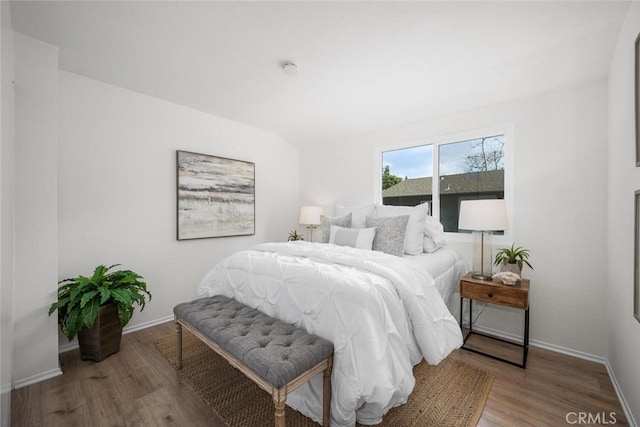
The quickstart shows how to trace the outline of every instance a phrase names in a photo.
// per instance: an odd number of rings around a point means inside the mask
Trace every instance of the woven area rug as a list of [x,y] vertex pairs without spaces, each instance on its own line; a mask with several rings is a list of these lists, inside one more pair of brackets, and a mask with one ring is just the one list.
[[[482,413],[494,378],[485,372],[458,361],[448,358],[437,366],[431,366],[424,362],[414,367],[416,385],[406,404],[392,409],[385,416],[380,426],[398,427],[405,426],[425,427],[430,426],[475,426]],[[190,333],[183,329],[183,367],[178,373],[181,379],[193,389],[229,427],[268,426],[274,424],[274,406],[270,395],[261,389]],[[175,366],[176,341],[174,333],[157,339],[156,346],[171,364]],[[288,427],[315,427],[319,424],[286,406],[286,423]]]

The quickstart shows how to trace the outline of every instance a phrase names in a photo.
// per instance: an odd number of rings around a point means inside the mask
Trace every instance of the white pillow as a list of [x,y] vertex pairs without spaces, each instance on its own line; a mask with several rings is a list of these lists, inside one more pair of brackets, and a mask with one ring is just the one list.
[[372,250],[373,242],[377,228],[346,228],[338,226],[331,226],[329,242],[337,245],[346,246],[350,246],[355,248]]
[[425,222],[428,215],[429,207],[428,203],[424,203],[414,207],[402,206],[376,205],[375,217],[385,217],[406,215],[410,215],[407,229],[404,253],[411,255],[416,255],[423,253],[424,243],[424,238]]
[[425,223],[424,236],[423,242],[424,248],[424,252],[433,252],[446,244],[446,240],[444,232],[443,225],[431,216],[427,216]]
[[334,211],[334,215],[339,217],[344,216],[350,213],[352,214],[351,228],[366,228],[366,218],[374,215],[375,208],[375,204],[367,204],[369,205],[349,207],[340,205],[336,205]]

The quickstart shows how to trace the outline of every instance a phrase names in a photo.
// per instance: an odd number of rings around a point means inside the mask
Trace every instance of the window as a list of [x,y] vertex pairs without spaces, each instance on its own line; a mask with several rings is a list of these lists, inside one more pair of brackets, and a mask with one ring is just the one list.
[[408,206],[414,206],[429,201],[431,209],[432,196],[431,185],[433,173],[433,145],[424,145],[415,147],[383,152],[382,157],[384,166],[382,176],[383,204],[387,205]]
[[428,201],[433,216],[439,219],[447,232],[458,232],[458,218],[459,208],[461,200],[484,199],[505,199],[505,134],[497,134],[453,142],[447,141],[382,152],[382,202],[386,205],[414,206]]

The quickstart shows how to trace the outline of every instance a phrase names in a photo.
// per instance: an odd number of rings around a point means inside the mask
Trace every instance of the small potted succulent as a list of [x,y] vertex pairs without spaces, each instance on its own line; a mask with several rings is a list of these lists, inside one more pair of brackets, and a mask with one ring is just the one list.
[[522,271],[523,265],[528,265],[532,270],[533,268],[529,261],[529,250],[522,247],[516,247],[513,243],[510,248],[502,248],[498,250],[494,262],[494,266],[500,266],[500,272],[512,272],[522,276]]
[[96,267],[91,277],[79,276],[59,281],[58,300],[50,306],[49,315],[58,309],[58,322],[64,334],[70,341],[77,335],[82,359],[99,361],[110,355],[119,351],[122,332],[122,328],[128,323],[133,314],[135,304],[144,309],[147,295],[151,301],[151,295],[147,290],[142,276],[130,270],[109,270],[120,265],[116,264],[109,267],[102,265]]
[[294,230],[289,233],[287,241],[299,241],[304,240],[303,236],[297,233],[297,230]]

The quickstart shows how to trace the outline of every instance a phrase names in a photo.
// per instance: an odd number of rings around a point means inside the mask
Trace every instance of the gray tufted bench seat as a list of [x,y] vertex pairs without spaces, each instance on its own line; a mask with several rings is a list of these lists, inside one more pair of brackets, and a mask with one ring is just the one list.
[[222,296],[213,296],[180,304],[174,307],[177,339],[177,369],[182,369],[182,326],[187,329],[264,390],[272,394],[275,407],[275,423],[277,427],[285,427],[284,407],[287,395],[319,373],[324,371],[323,399],[323,426],[328,426],[330,417],[331,384],[330,382],[333,358],[333,347],[332,343],[287,323],[275,319],[255,309],[246,306],[230,298]]

